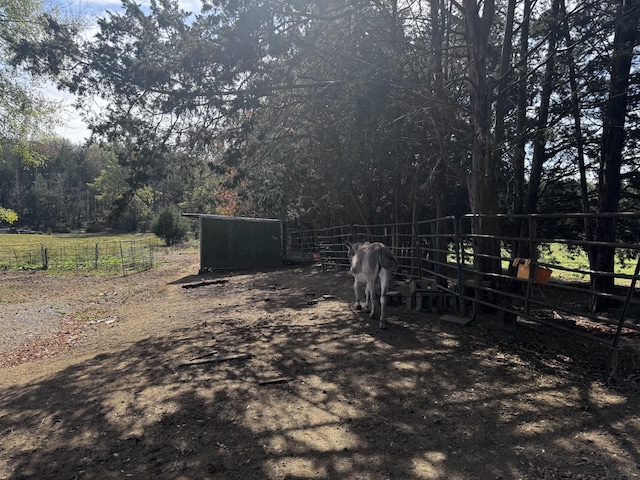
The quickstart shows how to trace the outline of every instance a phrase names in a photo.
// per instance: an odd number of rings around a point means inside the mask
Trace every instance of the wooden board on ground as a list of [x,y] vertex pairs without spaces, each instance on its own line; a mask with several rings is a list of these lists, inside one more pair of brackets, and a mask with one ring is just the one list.
[[187,284],[182,286],[183,290],[184,289],[196,288],[210,285],[219,285],[228,283],[230,281],[227,279],[218,279],[216,280],[206,280],[196,283]]
[[439,319],[465,326],[466,325],[470,323],[473,319],[473,318],[466,317],[462,317],[450,315],[444,315]]
[[274,377],[276,378],[271,378],[258,381],[258,385],[262,385],[260,386],[267,385],[276,384],[289,382],[293,380],[293,378],[291,377]]
[[221,357],[214,358],[212,359],[191,361],[186,363],[182,363],[177,366],[182,367],[202,365],[212,363],[219,363],[234,360],[246,359],[251,358],[251,354],[246,354],[237,354]]

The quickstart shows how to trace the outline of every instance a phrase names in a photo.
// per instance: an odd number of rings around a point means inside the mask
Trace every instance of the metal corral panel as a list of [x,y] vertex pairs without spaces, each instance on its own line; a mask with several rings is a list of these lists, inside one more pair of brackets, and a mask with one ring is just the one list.
[[231,269],[239,269],[269,267],[277,267],[283,265],[283,223],[278,220],[229,217],[214,215],[199,215],[200,231],[200,270],[205,271],[218,268]]

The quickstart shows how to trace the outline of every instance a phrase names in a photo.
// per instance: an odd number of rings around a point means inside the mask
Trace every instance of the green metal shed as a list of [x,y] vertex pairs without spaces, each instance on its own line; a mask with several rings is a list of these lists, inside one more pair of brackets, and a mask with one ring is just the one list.
[[200,252],[200,273],[215,269],[240,269],[278,267],[283,265],[285,257],[284,250],[284,242],[283,223],[279,220],[238,217],[229,217],[217,215],[199,214]]

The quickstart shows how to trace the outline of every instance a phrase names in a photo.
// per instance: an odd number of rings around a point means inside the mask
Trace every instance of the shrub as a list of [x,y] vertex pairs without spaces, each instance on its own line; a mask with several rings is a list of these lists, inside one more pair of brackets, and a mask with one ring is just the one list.
[[169,246],[174,243],[179,242],[186,238],[188,232],[189,226],[187,219],[183,217],[177,208],[171,206],[161,209],[160,211],[153,220],[151,225],[151,229],[154,234],[164,240],[166,245]]

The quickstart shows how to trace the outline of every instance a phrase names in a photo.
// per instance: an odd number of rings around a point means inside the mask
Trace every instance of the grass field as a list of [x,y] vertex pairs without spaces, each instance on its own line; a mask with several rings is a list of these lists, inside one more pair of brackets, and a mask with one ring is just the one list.
[[[590,268],[587,254],[581,247],[569,247],[565,244],[544,244],[537,255],[540,263],[548,266],[553,271],[551,279],[570,281],[588,282],[590,278]],[[621,250],[616,252],[614,274],[622,276],[633,276],[638,260],[632,254],[638,254],[638,251],[631,252]],[[506,272],[509,267],[510,251],[503,249],[501,253],[502,259],[502,268]],[[471,249],[467,248],[465,252],[466,262],[472,262],[473,255]],[[631,280],[624,278],[617,278],[616,285],[628,285]],[[455,256],[451,255],[448,260],[455,264]]]
[[113,242],[139,240],[145,240],[149,239],[159,245],[161,244],[161,240],[152,233],[136,234],[107,235],[103,234],[0,234],[0,248],[6,248],[29,249],[43,245],[54,247],[62,245],[68,246],[69,245],[93,246],[97,243]]
[[[554,265],[558,267],[554,270],[556,278],[586,280],[588,280],[589,262],[586,252],[581,248],[577,247],[569,248],[563,244],[551,244],[542,249],[539,259],[542,263],[549,264],[552,269]],[[616,275],[633,275],[635,270],[638,259],[629,257],[625,251],[618,251],[616,254],[614,270]],[[581,270],[582,272],[567,271],[558,269],[561,267],[572,270]],[[628,283],[623,279],[619,279],[618,283],[623,284]]]
[[56,271],[78,271],[98,273],[105,272],[126,271],[129,265],[136,270],[140,264],[148,268],[153,263],[152,248],[162,245],[162,241],[152,234],[99,235],[89,234],[58,234],[54,235],[38,234],[0,234],[0,269],[48,269]]

